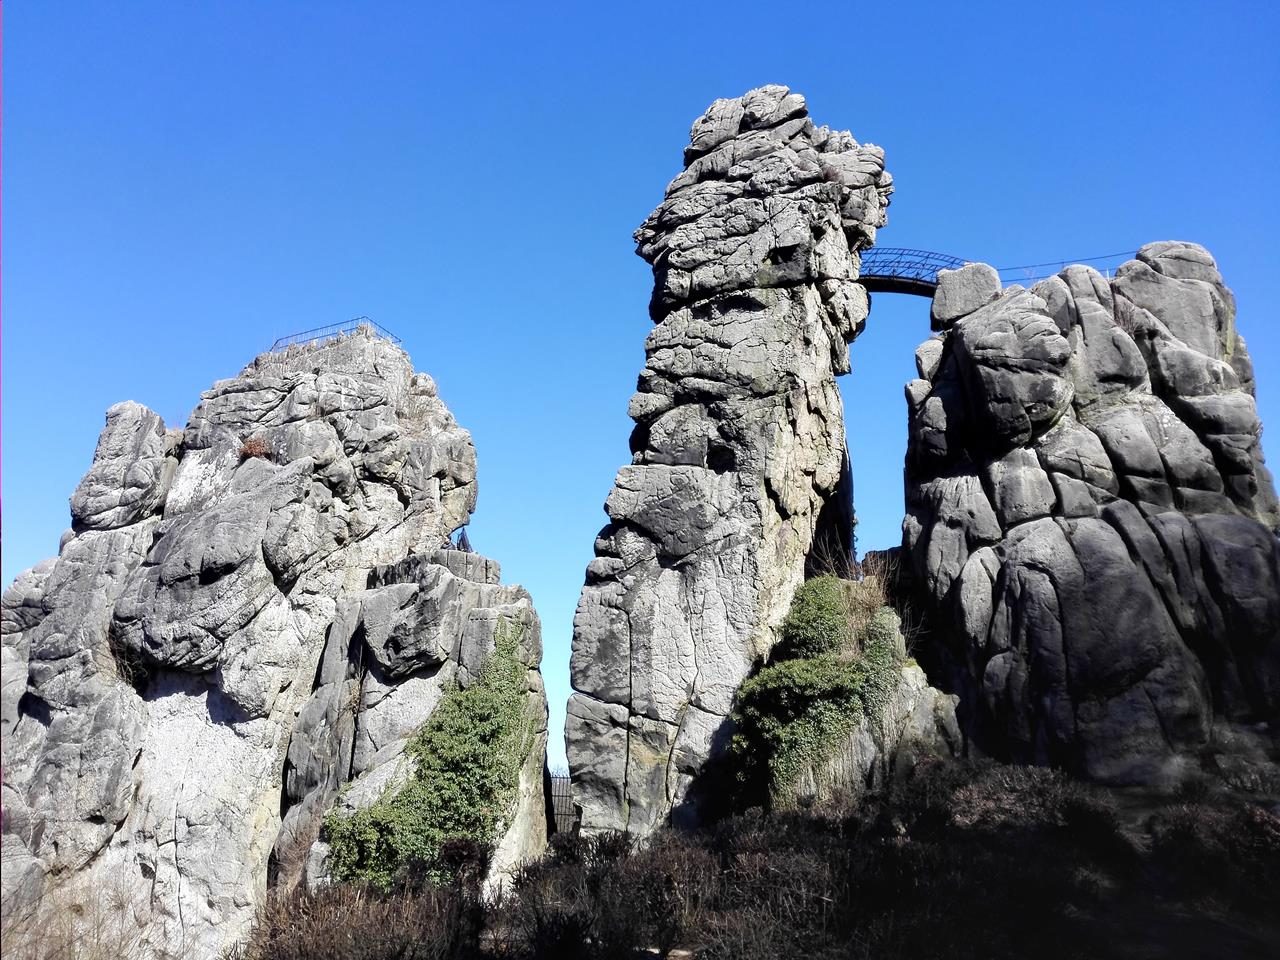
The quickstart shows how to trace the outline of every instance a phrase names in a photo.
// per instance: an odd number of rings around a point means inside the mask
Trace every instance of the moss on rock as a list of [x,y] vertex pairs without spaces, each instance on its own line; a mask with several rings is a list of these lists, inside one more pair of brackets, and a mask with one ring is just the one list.
[[416,764],[408,782],[348,817],[334,810],[325,820],[325,837],[331,848],[331,867],[335,880],[367,882],[385,888],[409,868],[436,882],[447,879],[450,871],[440,860],[441,847],[450,840],[465,840],[487,847],[497,839],[517,799],[520,770],[532,745],[533,727],[527,711],[527,672],[517,653],[522,628],[505,621],[498,626],[495,648],[471,687],[450,689],[405,749]]
[[807,581],[798,592],[783,627],[776,660],[743,683],[736,696],[732,714],[735,730],[731,748],[738,776],[750,794],[767,799],[771,805],[785,803],[802,771],[825,762],[864,719],[875,721],[881,717],[896,684],[903,646],[897,615],[885,605],[868,614],[849,601],[853,585],[830,575]]

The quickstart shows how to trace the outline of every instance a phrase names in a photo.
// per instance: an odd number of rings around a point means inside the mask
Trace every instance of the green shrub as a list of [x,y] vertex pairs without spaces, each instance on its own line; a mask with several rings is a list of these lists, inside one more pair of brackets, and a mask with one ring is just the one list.
[[521,630],[504,621],[498,626],[495,649],[471,687],[450,689],[406,748],[417,766],[407,783],[349,817],[334,811],[325,820],[325,837],[330,845],[333,876],[340,881],[363,881],[385,889],[409,870],[427,880],[438,883],[450,879],[455,871],[441,851],[449,841],[467,841],[484,847],[492,844],[516,800],[520,770],[530,747],[532,728],[526,713],[527,671],[516,655]]
[[901,639],[902,628],[900,618],[890,607],[882,606],[872,614],[866,625],[862,640],[865,649],[881,649],[889,651],[898,651],[903,643]]
[[824,575],[805,581],[797,591],[781,630],[781,654],[788,657],[812,657],[835,652],[846,646],[852,638],[849,619],[848,598],[845,582],[834,576]]
[[732,716],[735,726],[732,748],[742,782],[759,793],[766,792],[771,802],[784,800],[803,768],[819,764],[829,756],[864,717],[875,721],[882,714],[897,677],[896,631],[871,630],[863,655],[852,660],[829,655],[776,662],[745,682],[738,691]]

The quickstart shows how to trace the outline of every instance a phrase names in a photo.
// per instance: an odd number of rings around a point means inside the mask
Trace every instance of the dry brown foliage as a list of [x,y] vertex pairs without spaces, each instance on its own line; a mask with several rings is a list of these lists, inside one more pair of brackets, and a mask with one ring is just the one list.
[[310,893],[300,890],[271,897],[259,911],[248,939],[227,954],[227,960],[467,960],[478,956],[484,909],[474,892],[450,888],[403,889],[389,893],[348,885],[335,885]]
[[269,446],[266,440],[258,435],[247,439],[243,442],[239,452],[239,458],[242,463],[251,458],[269,459],[271,454]]

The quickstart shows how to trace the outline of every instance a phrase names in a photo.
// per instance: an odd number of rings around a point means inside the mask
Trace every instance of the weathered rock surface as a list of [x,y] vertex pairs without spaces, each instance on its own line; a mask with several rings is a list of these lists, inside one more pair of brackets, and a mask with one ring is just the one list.
[[880,716],[874,720],[863,718],[833,754],[820,764],[809,765],[801,770],[792,792],[798,805],[807,806],[835,798],[845,802],[858,799],[867,792],[883,790],[888,784],[907,777],[919,762],[927,758],[951,759],[960,755],[965,747],[955,712],[957,696],[944,694],[930,686],[923,670],[912,662],[900,668],[898,680]]
[[429,715],[448,682],[466,683],[492,647],[495,625],[504,616],[524,624],[530,715],[539,734],[527,767],[539,774],[511,815],[499,870],[546,842],[541,783],[546,724],[538,622],[527,592],[499,583],[496,563],[449,548],[448,535],[467,521],[477,499],[475,453],[470,439],[402,350],[363,331],[336,340],[261,356],[239,375],[208,390],[184,431],[166,431],[158,416],[134,403],[111,408],[92,466],[72,498],[73,531],[56,557],[21,575],[3,597],[4,907],[22,910],[44,890],[125,888],[153,956],[214,958],[245,930],[272,874],[283,883],[300,876],[321,819],[342,784],[391,777],[407,739]]
[[935,316],[947,316],[946,331],[917,352],[921,378],[907,387],[910,416],[904,544],[912,571],[950,643],[933,652],[958,693],[966,731],[978,746],[1006,759],[1062,765],[1090,778],[1119,783],[1175,783],[1189,764],[1239,766],[1223,757],[1241,728],[1271,740],[1273,759],[1279,759],[1280,664],[1280,508],[1263,457],[1248,353],[1234,326],[1234,302],[1207,250],[1185,242],[1148,244],[1109,281],[1088,267],[1074,266],[1032,287],[966,298],[967,313],[952,316],[953,290]]
[[867,292],[857,283],[860,250],[870,246],[885,217],[891,186],[880,149],[811,122],[803,98],[777,85],[715,103],[693,126],[683,172],[668,186],[664,201],[637,231],[638,253],[654,267],[653,329],[630,412],[635,422],[632,464],[621,469],[605,507],[611,521],[598,537],[575,618],[567,728],[568,756],[584,830],[621,829],[646,834],[673,814],[696,816],[693,778],[726,743],[725,722],[734,693],[751,668],[770,648],[816,542],[825,535],[843,543],[849,526],[844,416],[834,376],[849,370],[848,345],[867,317]]

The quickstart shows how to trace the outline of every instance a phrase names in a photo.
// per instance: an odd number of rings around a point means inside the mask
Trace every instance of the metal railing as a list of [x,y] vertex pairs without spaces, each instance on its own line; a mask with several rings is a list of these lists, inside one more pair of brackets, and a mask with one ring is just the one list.
[[306,344],[335,339],[366,329],[372,334],[397,345],[401,343],[401,339],[385,328],[365,316],[360,316],[347,321],[303,331],[279,338],[272,345],[269,352],[276,352],[296,344]]
[[1092,266],[1105,276],[1109,278],[1117,267],[1136,256],[1136,251],[1125,251],[1116,253],[1098,256],[1035,264],[1013,266],[997,268],[1002,284],[1018,283],[1025,286],[1055,275],[1065,268],[1075,265],[1087,265]]
[[[905,293],[932,297],[937,285],[939,271],[959,268],[972,261],[930,251],[908,248],[873,247],[862,252],[860,281],[869,291]],[[1091,265],[1107,276],[1124,261],[1133,258],[1134,252],[1126,251],[1105,255],[1052,262],[996,268],[1004,284],[1016,283],[1028,285],[1054,275],[1069,266],[1077,264]]]
[[550,775],[550,800],[556,833],[573,834],[577,832],[580,821],[579,814],[572,800],[571,779],[568,775]]

